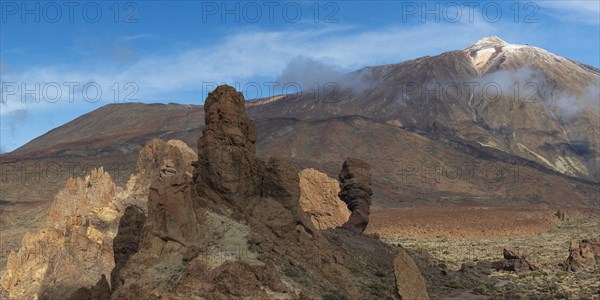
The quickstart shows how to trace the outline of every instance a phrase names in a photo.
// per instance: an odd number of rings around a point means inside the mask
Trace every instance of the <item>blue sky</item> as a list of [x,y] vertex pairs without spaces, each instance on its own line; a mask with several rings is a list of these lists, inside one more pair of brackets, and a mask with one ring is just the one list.
[[[497,35],[509,43],[529,44],[596,67],[600,65],[600,1],[488,1],[477,4],[471,1],[343,1],[320,2],[150,1],[124,2],[102,1],[68,2],[2,1],[0,8],[0,75],[2,98],[0,106],[0,152],[12,151],[32,139],[83,114],[109,103],[125,102],[202,104],[207,92],[217,83],[226,83],[243,89],[247,98],[264,97],[281,92],[285,83],[279,80],[283,70],[302,76],[313,76],[305,72],[345,72],[368,66],[396,63],[409,59],[465,48],[483,36]],[[311,71],[297,64],[289,65],[293,61],[309,62]]]

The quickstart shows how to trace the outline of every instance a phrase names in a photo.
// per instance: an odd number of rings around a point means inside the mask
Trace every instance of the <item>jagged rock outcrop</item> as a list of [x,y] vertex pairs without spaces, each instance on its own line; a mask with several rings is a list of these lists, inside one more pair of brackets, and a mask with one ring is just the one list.
[[590,269],[596,267],[596,259],[600,257],[600,238],[591,238],[593,239],[575,240],[571,240],[569,248],[569,256],[566,260],[562,265],[563,269],[567,271],[571,271],[576,272],[586,269]]
[[335,228],[340,226],[348,220],[350,213],[345,204],[339,199],[338,194],[340,190],[338,181],[314,169],[303,169],[299,174],[301,195],[300,196],[300,206],[305,212],[309,213],[312,223],[319,229]]
[[394,274],[396,279],[397,293],[400,299],[409,299],[424,300],[429,299],[426,282],[413,259],[403,250],[400,250],[394,261]]
[[340,185],[341,190],[339,193],[339,198],[346,203],[348,208],[351,212],[349,219],[342,227],[350,230],[356,233],[362,233],[367,227],[369,220],[372,190],[372,184],[371,169],[368,163],[356,158],[347,158],[343,165],[342,169],[339,175]]
[[[3,284],[12,298],[77,299],[270,299],[316,299],[323,298],[376,299],[394,297],[399,279],[394,277],[394,260],[400,249],[385,244],[374,238],[339,229],[318,230],[300,206],[301,191],[299,175],[292,166],[273,158],[265,162],[254,153],[255,130],[245,113],[243,96],[229,86],[220,86],[206,100],[206,128],[199,142],[197,159],[192,170],[193,151],[178,143],[153,140],[140,153],[139,172],[131,178],[125,190],[117,187],[101,168],[85,179],[74,179],[57,197],[48,220],[58,223],[25,239],[21,250],[11,255]],[[370,187],[370,177],[366,182],[366,167],[347,160],[344,184],[365,191]],[[33,249],[51,249],[50,259],[39,260],[27,250]],[[358,192],[350,189],[340,192],[347,199],[355,199]],[[71,253],[65,250],[73,241],[77,245]],[[362,203],[349,202],[353,208],[363,208]],[[143,208],[147,206],[147,219]]]
[[[169,176],[162,176],[153,182],[148,200],[148,218],[144,226],[138,252],[132,255],[119,272],[122,283],[113,294],[112,299],[166,298],[207,299],[311,299],[334,296],[350,299],[387,297],[394,293],[395,285],[393,278],[381,278],[355,257],[369,257],[389,274],[393,274],[393,258],[398,250],[369,237],[352,234],[345,230],[320,231],[314,226],[309,217],[300,207],[301,192],[299,175],[290,165],[273,158],[266,162],[256,156],[253,143],[257,140],[254,126],[245,113],[243,96],[232,87],[222,85],[210,94],[205,102],[206,126],[198,144],[198,160],[194,165],[193,177],[189,177],[176,166]],[[386,282],[385,289],[378,289],[376,297],[368,284],[376,280]]]
[[[85,178],[70,179],[63,190],[56,195],[49,212],[46,228],[38,232],[32,232],[25,235],[19,250],[10,254],[5,273],[1,280],[2,286],[7,290],[9,299],[84,299],[89,296],[95,299],[105,299],[113,279],[111,273],[115,267],[115,255],[119,261],[122,249],[131,248],[134,241],[130,240],[113,250],[113,240],[117,234],[120,219],[127,206],[137,204],[144,208],[148,194],[149,182],[158,177],[161,165],[168,160],[182,166],[187,165],[184,173],[191,177],[191,163],[195,158],[193,151],[183,143],[176,141],[165,142],[153,139],[142,151],[138,163],[138,173],[131,177],[125,190],[116,186],[111,177],[102,167],[94,170]],[[144,215],[142,208],[137,209]]]
[[122,190],[115,186],[109,174],[100,168],[92,171],[90,175],[83,179],[79,178],[69,180],[63,190],[58,193],[50,209],[47,228],[39,232],[26,234],[22,241],[19,251],[10,254],[2,284],[8,290],[10,298],[19,299],[63,299],[68,297],[79,288],[94,286],[104,273],[108,275],[114,266],[112,250],[112,239],[116,233],[115,226],[110,225],[118,221],[121,202],[112,200],[122,195]]
[[528,255],[524,253],[523,254],[519,254],[515,251],[511,249],[503,249],[503,256],[504,260],[500,263],[500,269],[507,271],[521,272],[528,271],[533,271],[538,269],[538,267],[527,259]]

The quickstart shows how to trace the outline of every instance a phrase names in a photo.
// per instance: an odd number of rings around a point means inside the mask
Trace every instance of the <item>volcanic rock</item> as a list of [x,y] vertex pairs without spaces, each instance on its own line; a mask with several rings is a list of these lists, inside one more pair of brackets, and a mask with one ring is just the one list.
[[[367,283],[384,280],[363,266],[364,260],[356,257],[367,257],[380,265],[384,272],[394,274],[392,258],[398,253],[396,249],[370,237],[352,234],[345,230],[318,230],[300,206],[301,191],[299,175],[292,166],[274,157],[265,162],[256,156],[253,143],[257,140],[254,126],[245,113],[243,95],[231,87],[221,86],[209,94],[205,102],[206,126],[198,145],[198,160],[194,165],[193,178],[189,177],[179,170],[171,176],[157,179],[152,183],[148,200],[148,218],[143,228],[138,251],[129,258],[119,273],[122,283],[113,294],[113,299],[163,298],[238,299],[262,299],[269,298],[292,299],[315,299],[334,296],[351,299],[391,297],[395,288],[393,279],[375,295]],[[350,170],[357,165],[358,182],[346,175],[348,183],[353,182],[362,190],[370,190],[370,180],[364,180],[365,167],[349,161]],[[349,268],[361,271],[353,273]]]
[[595,268],[596,264],[596,260],[600,255],[600,238],[591,238],[593,239],[575,240],[571,240],[569,248],[569,256],[566,261],[562,265],[564,270],[576,272],[585,269]]
[[343,165],[342,169],[339,175],[340,185],[341,190],[338,195],[341,200],[345,202],[349,210],[352,212],[347,222],[342,227],[350,230],[356,233],[362,233],[367,227],[369,219],[372,191],[372,186],[371,169],[368,163],[356,158],[347,158]]
[[300,205],[304,211],[310,214],[312,223],[319,229],[334,228],[339,227],[347,221],[350,213],[345,204],[339,199],[338,194],[340,190],[338,181],[314,169],[304,169],[299,174],[301,194],[300,197]]
[[194,173],[194,180],[199,195],[208,198],[214,198],[214,195],[206,195],[207,190],[214,191],[225,198],[229,207],[242,207],[242,196],[260,194],[261,178],[266,170],[264,164],[256,157],[254,145],[256,138],[256,131],[254,125],[245,112],[243,95],[230,87],[219,87],[208,95],[204,105],[205,115],[205,125],[203,133],[198,142],[198,161],[195,166]]
[[511,249],[503,249],[503,255],[504,259],[500,265],[500,268],[506,271],[522,272],[525,271],[533,271],[538,269],[538,267],[527,260],[527,254],[519,254]]

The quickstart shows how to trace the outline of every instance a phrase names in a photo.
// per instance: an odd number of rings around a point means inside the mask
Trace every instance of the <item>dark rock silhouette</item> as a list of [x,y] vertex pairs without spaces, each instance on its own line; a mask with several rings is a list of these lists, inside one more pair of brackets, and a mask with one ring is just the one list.
[[340,199],[346,203],[348,208],[351,212],[349,219],[342,227],[350,230],[356,233],[362,233],[367,227],[369,220],[372,191],[372,187],[371,169],[368,163],[356,158],[347,158],[344,163],[341,171],[339,175],[340,185],[341,190],[339,194]]

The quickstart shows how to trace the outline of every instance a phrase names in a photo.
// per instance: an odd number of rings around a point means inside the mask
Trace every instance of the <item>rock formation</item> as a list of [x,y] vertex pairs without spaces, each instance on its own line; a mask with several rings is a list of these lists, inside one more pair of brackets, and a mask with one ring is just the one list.
[[372,186],[371,170],[369,164],[359,159],[353,158],[347,158],[343,165],[342,169],[339,175],[340,185],[341,190],[339,194],[340,199],[346,203],[349,210],[352,212],[347,222],[342,227],[350,230],[356,233],[363,233],[367,226],[369,219],[372,191]]
[[138,172],[129,179],[126,190],[116,186],[111,177],[102,167],[94,170],[85,178],[70,179],[63,190],[56,195],[49,212],[46,229],[26,234],[19,250],[10,254],[6,270],[1,282],[11,299],[85,299],[90,295],[96,295],[102,299],[106,298],[106,293],[114,279],[111,274],[117,261],[116,270],[121,267],[123,258],[135,249],[135,238],[123,228],[121,235],[127,235],[126,241],[117,237],[118,246],[113,247],[113,241],[119,229],[119,221],[124,211],[132,215],[132,209],[126,207],[133,204],[141,205],[137,208],[136,215],[144,215],[150,182],[159,177],[160,167],[164,161],[171,161],[191,177],[191,163],[195,156],[193,151],[184,144],[177,141],[164,142],[159,140],[154,140],[141,150],[138,162]]
[[[139,172],[131,178],[125,190],[116,187],[108,175],[100,169],[84,180],[76,179],[57,197],[55,204],[66,208],[52,210],[49,219],[66,224],[57,228],[51,227],[24,241],[23,249],[12,255],[3,283],[12,298],[83,299],[291,299],[378,299],[403,295],[426,295],[425,286],[411,276],[419,274],[410,257],[405,255],[400,263],[395,265],[393,259],[401,250],[373,238],[341,229],[318,230],[300,206],[301,191],[299,174],[289,165],[273,157],[266,162],[257,156],[254,150],[256,135],[253,124],[245,113],[243,95],[231,87],[221,86],[209,95],[205,103],[206,126],[198,144],[198,156],[192,167],[193,151],[176,142],[151,141],[141,152],[138,162]],[[342,173],[343,183],[340,195],[361,219],[352,224],[364,229],[370,201],[370,175],[368,166],[357,160],[348,159]],[[36,246],[48,247],[53,250],[55,261],[39,263],[25,251]],[[65,253],[64,246],[69,241],[81,242],[74,253]],[[407,291],[404,281],[417,284],[414,291]]]
[[[243,95],[231,87],[221,86],[209,94],[205,102],[206,126],[198,143],[198,160],[194,165],[193,178],[178,171],[155,181],[152,185],[148,201],[148,218],[143,228],[138,252],[132,255],[118,274],[123,283],[113,294],[113,299],[166,298],[237,299],[244,298],[263,299],[267,298],[308,299],[336,296],[350,299],[387,297],[393,294],[395,287],[393,278],[382,279],[369,270],[357,256],[376,260],[388,274],[393,274],[393,258],[398,250],[369,237],[353,235],[344,230],[319,231],[300,207],[301,190],[299,174],[289,165],[272,157],[267,163],[257,157],[253,147],[256,137],[255,127],[245,113]],[[388,283],[374,295],[368,284],[376,279]]]
[[506,271],[522,272],[525,271],[533,271],[538,269],[538,267],[527,260],[528,255],[524,253],[519,255],[514,250],[510,249],[503,249],[503,257],[504,259],[501,264],[500,268]]
[[590,269],[596,267],[596,260],[600,255],[600,238],[591,238],[593,239],[577,240],[571,240],[569,248],[569,256],[566,260],[562,265],[563,269],[567,271],[571,271],[576,272],[585,269]]
[[348,220],[350,213],[345,204],[339,199],[338,194],[340,190],[338,181],[314,169],[306,169],[299,172],[300,186],[301,193],[300,198],[300,205],[303,210],[310,214],[311,220],[315,227],[319,229],[335,228],[340,226]]

